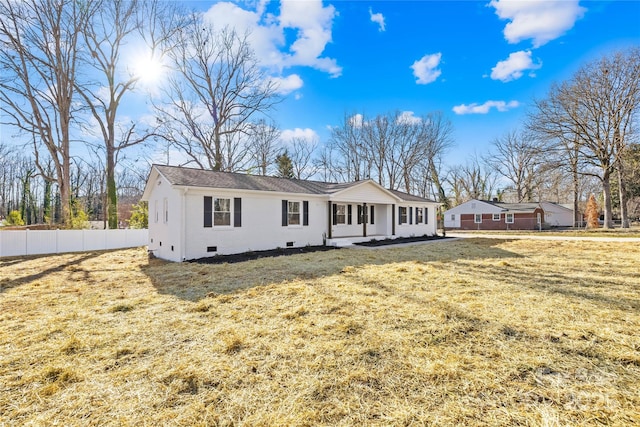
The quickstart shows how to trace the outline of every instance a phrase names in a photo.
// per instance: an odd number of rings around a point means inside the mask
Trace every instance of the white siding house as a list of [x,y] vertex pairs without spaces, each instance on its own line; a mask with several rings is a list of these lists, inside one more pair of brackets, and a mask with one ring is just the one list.
[[347,238],[351,241],[429,235],[436,235],[436,210],[439,204],[430,200],[393,190],[387,190],[371,180],[339,184],[220,172],[178,167],[154,165],[148,178],[142,199],[149,202],[149,249],[158,257],[173,261],[181,261],[225,254],[290,247],[301,247],[309,245],[335,245]]

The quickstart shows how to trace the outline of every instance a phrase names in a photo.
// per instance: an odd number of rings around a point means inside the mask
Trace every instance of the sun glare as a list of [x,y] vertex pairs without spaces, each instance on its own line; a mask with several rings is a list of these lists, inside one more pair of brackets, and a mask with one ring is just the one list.
[[165,73],[164,66],[162,62],[156,58],[142,57],[136,60],[132,69],[134,76],[138,78],[141,84],[149,88],[155,88],[161,81]]

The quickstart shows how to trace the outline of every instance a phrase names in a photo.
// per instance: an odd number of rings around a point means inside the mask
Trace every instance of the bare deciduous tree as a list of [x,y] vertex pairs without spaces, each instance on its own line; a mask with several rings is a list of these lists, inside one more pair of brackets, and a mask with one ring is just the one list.
[[94,7],[93,3],[82,4],[73,0],[28,0],[17,2],[10,0],[0,0],[0,46],[0,67],[3,71],[0,81],[0,107],[9,119],[8,123],[31,137],[40,174],[46,175],[46,171],[42,166],[40,151],[43,145],[54,165],[55,176],[45,176],[45,180],[56,180],[60,194],[63,223],[69,224],[71,196],[70,180],[71,158],[70,146],[73,115],[77,112],[75,86],[83,26]]
[[310,140],[300,137],[295,137],[289,142],[290,150],[290,155],[294,176],[295,178],[305,180],[310,178],[317,173],[319,169],[313,158],[315,151],[319,144],[318,140],[314,138]]
[[516,194],[517,202],[534,201],[534,194],[541,171],[540,167],[543,162],[542,156],[543,150],[540,144],[530,134],[519,131],[510,131],[492,141],[492,152],[485,156],[484,161],[512,184]]
[[468,159],[464,165],[459,165],[451,167],[448,172],[446,180],[453,192],[453,205],[458,205],[464,202],[472,199],[487,200],[493,197],[494,189],[497,179],[496,175],[493,169],[482,163],[481,159],[475,155]]
[[[107,198],[108,228],[118,228],[118,218],[116,180],[115,172],[119,153],[125,149],[141,143],[154,135],[154,129],[147,127],[139,130],[139,122],[119,122],[121,107],[128,94],[136,89],[137,83],[144,77],[134,64],[127,63],[123,51],[129,46],[144,40],[145,48],[138,53],[146,56],[135,61],[157,62],[169,37],[180,28],[180,23],[172,18],[177,15],[163,3],[153,0],[147,1],[127,0],[96,1],[97,9],[82,29],[83,38],[87,51],[84,59],[88,68],[95,70],[85,81],[77,83],[77,89],[90,111],[94,121],[91,125],[97,124],[104,146]],[[160,4],[167,9],[162,11]]]
[[[590,174],[591,167],[595,167],[599,170],[598,177],[602,182],[604,203],[604,228],[612,228],[611,177],[615,170],[623,166],[619,160],[629,142],[640,104],[640,49],[634,48],[626,52],[618,52],[587,64],[580,68],[570,80],[553,86],[545,100],[536,102],[535,130],[552,138],[561,138],[566,141],[574,141],[578,151],[578,159],[584,166],[579,167],[583,173]],[[623,226],[627,226],[626,209],[622,209]],[[623,181],[620,188],[624,199]]]
[[240,35],[231,28],[215,29],[198,14],[192,14],[187,25],[176,33],[175,42],[169,54],[174,72],[165,91],[169,105],[156,105],[166,138],[201,168],[223,171],[233,171],[234,167],[224,155],[231,151],[223,145],[237,141],[237,136],[229,137],[235,134],[249,135],[252,128],[251,118],[269,111],[279,100],[276,84],[267,78],[259,64],[250,46],[247,35]]
[[274,123],[267,124],[265,120],[263,118],[253,125],[250,135],[249,150],[255,166],[258,170],[260,175],[267,176],[270,166],[274,165],[276,157],[281,150],[278,142],[282,133]]

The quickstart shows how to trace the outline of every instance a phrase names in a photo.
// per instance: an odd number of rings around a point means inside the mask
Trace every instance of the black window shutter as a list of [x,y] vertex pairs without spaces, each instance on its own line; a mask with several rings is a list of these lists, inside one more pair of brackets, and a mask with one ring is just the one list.
[[287,226],[288,224],[288,214],[287,216],[288,210],[288,201],[286,200],[282,200],[282,226]]
[[413,208],[411,207],[409,207],[409,224],[412,224],[413,222]]
[[212,227],[212,197],[208,196],[204,196],[204,227]]
[[348,205],[348,209],[347,207],[348,213],[348,218],[347,222],[350,226],[352,223],[352,205]]
[[308,226],[309,224],[309,202],[307,201],[303,201],[303,226]]
[[335,204],[334,203],[332,207],[333,209],[333,218],[332,223],[333,225],[337,225],[337,205]]
[[241,211],[241,207],[242,203],[241,202],[241,198],[234,198],[234,227],[241,227],[241,217],[242,219]]
[[373,226],[374,222],[374,208],[373,204],[370,208],[370,222]]
[[362,207],[361,205],[357,205],[357,223],[360,224],[362,223],[363,211]]
[[424,209],[424,223],[427,224],[428,224],[428,209],[426,206]]
[[402,207],[399,206],[398,209],[398,221],[399,221],[398,223],[399,225],[402,224]]

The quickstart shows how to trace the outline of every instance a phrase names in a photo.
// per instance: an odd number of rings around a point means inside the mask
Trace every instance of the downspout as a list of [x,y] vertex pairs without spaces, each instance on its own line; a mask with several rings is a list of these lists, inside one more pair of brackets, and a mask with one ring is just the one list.
[[186,206],[187,194],[190,188],[186,187],[183,191],[183,194],[181,208],[181,215],[182,229],[180,243],[180,260],[181,262],[186,260],[186,241],[187,223],[185,215],[186,213]]
[[329,199],[328,204],[328,239],[332,239],[332,203]]

